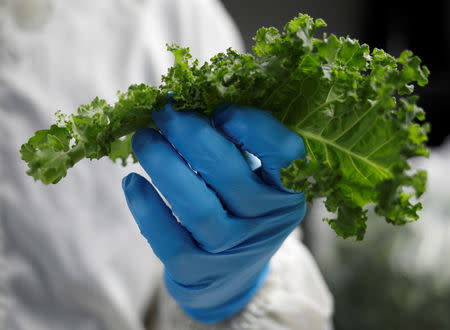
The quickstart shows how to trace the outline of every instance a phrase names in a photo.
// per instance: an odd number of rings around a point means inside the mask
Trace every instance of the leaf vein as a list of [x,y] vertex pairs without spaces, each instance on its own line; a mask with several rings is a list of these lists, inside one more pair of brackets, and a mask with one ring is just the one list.
[[360,117],[358,117],[356,121],[346,129],[337,137],[333,139],[333,141],[337,141],[339,139],[343,136],[353,128],[369,113],[374,109],[375,109],[378,104],[376,101],[372,106],[367,109]]
[[349,155],[347,155],[356,171],[370,184],[372,184],[372,183],[358,168],[354,162],[353,158]]
[[384,177],[389,178],[393,177],[393,173],[387,168],[383,167],[380,165],[363,156],[343,147],[340,145],[334,142],[334,140],[329,140],[319,135],[297,128],[293,130],[295,130],[300,136],[315,140],[323,144],[327,144],[327,145],[336,149],[350,156],[360,160],[366,163],[372,167],[380,173]]

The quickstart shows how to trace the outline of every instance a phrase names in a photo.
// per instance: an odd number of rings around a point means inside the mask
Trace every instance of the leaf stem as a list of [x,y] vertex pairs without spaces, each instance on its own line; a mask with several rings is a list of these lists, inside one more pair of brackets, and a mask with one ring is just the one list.
[[79,161],[85,157],[85,150],[84,143],[80,142],[68,151],[67,154],[70,158],[72,162],[72,166],[73,166]]
[[[111,135],[111,139],[106,143],[111,143],[120,138],[129,134],[133,133],[139,129],[146,127],[155,127],[152,118],[151,114],[144,115],[138,116],[132,118],[128,118],[122,121],[118,129],[112,131]],[[83,142],[79,142],[75,146],[68,151],[67,154],[70,158],[72,165],[72,167],[78,162],[86,156],[85,146]]]
[[128,118],[122,121],[120,125],[116,130],[112,131],[111,135],[114,140],[129,134],[133,133],[138,130],[145,127],[155,127],[151,114],[144,115],[138,116],[132,118]]

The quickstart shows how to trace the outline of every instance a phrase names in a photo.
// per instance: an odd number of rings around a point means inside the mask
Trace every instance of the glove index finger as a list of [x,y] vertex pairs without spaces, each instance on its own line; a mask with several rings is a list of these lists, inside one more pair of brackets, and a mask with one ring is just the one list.
[[229,104],[217,107],[213,115],[213,126],[235,143],[243,150],[250,152],[259,158],[262,164],[261,175],[266,182],[286,191],[280,180],[280,170],[288,166],[293,160],[305,157],[305,147],[302,138],[287,127],[275,118],[269,112],[246,106],[242,106],[234,104]]

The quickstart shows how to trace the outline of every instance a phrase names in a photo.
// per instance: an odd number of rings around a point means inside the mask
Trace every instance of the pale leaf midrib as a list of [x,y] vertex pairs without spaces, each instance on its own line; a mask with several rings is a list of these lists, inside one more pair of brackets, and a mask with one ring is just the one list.
[[348,149],[347,149],[331,140],[327,139],[322,136],[303,130],[299,128],[294,128],[295,131],[301,136],[318,142],[329,146],[338,150],[346,154],[351,157],[359,160],[367,164],[382,173],[385,177],[389,178],[393,177],[393,173],[387,168],[383,167],[367,158]]

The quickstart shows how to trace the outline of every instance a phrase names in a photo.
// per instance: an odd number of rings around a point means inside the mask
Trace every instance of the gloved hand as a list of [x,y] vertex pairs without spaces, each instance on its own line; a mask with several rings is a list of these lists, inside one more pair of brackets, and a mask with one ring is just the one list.
[[[153,183],[168,201],[181,223],[180,225],[152,185],[140,175],[132,173],[123,179],[123,187],[129,207],[142,233],[165,266],[164,282],[168,291],[186,313],[196,320],[209,324],[222,320],[243,309],[263,283],[269,267],[269,260],[304,216],[306,207],[304,194],[287,191],[281,184],[279,171],[293,160],[305,156],[304,144],[300,137],[287,128],[268,113],[254,108],[231,105],[215,111],[212,122],[194,111],[175,111],[168,103],[164,109],[153,113],[154,120],[161,132],[148,128],[137,131],[132,140],[132,148],[141,165],[150,176]],[[262,167],[253,172],[238,148],[256,155],[261,161]]]

